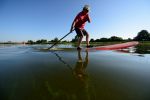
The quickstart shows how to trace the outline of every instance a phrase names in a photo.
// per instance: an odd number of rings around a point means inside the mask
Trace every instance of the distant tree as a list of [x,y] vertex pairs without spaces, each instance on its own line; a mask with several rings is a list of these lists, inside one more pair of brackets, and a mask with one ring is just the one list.
[[108,41],[108,38],[101,38],[100,40],[101,42],[105,42]]
[[54,40],[54,42],[56,42],[60,40],[56,37]]
[[57,37],[52,40],[50,41],[53,42],[58,42],[59,41]]
[[35,43],[31,40],[29,40],[28,39],[27,44],[33,44]]
[[132,39],[130,38],[126,39],[129,41],[132,41]]
[[37,39],[36,44],[46,44],[47,42],[47,40],[43,39],[39,40],[38,41]]
[[70,41],[73,42],[77,42],[78,40],[78,36],[77,35]]
[[90,41],[90,42],[94,42],[94,41],[93,37]]
[[143,30],[141,31],[140,31],[134,39],[134,40],[139,41],[150,41],[150,35],[148,31],[147,30]]
[[36,43],[36,44],[40,44],[41,42],[41,40],[37,40]]
[[61,41],[64,43],[65,43],[69,42],[66,40]]
[[111,41],[123,41],[123,39],[121,37],[113,36],[108,39]]
[[41,43],[44,44],[48,43],[47,42],[47,40],[43,39],[41,39]]
[[96,39],[95,42],[100,42],[100,39]]

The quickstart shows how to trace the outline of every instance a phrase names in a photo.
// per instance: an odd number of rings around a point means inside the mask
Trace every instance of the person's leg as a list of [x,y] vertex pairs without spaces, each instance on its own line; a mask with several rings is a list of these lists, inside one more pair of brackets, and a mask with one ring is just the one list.
[[86,42],[87,46],[91,45],[89,43],[89,34],[87,32],[86,37]]
[[78,43],[77,47],[80,47],[83,37],[83,35],[81,36],[79,36]]
[[80,28],[75,28],[75,30],[77,34],[78,38],[79,36],[78,40],[77,49],[81,49],[80,46],[84,35],[82,31],[83,30],[78,29]]
[[89,43],[89,34],[84,28],[82,31],[86,37],[86,42],[87,46],[91,45]]
[[86,41],[87,47],[92,47],[94,46],[90,45],[89,40],[89,34],[84,28],[82,31],[86,37]]

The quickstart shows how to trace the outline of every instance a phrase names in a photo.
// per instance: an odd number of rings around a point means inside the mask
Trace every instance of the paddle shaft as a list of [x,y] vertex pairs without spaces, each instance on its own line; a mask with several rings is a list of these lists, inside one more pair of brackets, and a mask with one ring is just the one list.
[[60,41],[70,34],[71,32],[67,33],[66,35],[56,42],[50,47],[47,49],[50,49],[60,42]]

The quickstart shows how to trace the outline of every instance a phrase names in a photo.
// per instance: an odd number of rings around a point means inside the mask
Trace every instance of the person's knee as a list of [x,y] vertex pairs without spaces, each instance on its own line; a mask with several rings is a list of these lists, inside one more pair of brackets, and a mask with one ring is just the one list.
[[89,34],[87,32],[86,37],[89,37]]
[[85,36],[81,35],[80,38],[83,38]]

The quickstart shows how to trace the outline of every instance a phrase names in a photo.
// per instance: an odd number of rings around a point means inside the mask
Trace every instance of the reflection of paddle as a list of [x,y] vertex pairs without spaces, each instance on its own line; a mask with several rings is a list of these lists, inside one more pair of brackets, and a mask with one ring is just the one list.
[[61,62],[66,65],[67,65],[68,68],[72,71],[73,71],[72,67],[66,62],[62,59],[63,58],[59,56],[56,52],[52,52],[54,55],[55,53],[55,55],[59,60]]
[[48,48],[46,49],[50,49],[60,42],[60,41],[70,34],[72,32],[67,33],[64,37],[63,37],[52,45],[52,46]]

